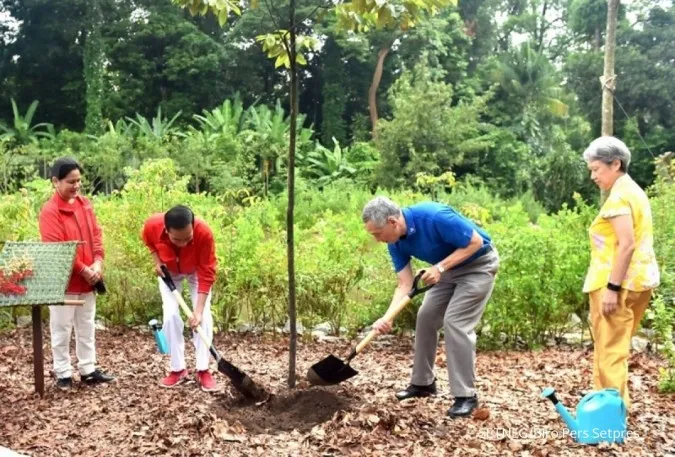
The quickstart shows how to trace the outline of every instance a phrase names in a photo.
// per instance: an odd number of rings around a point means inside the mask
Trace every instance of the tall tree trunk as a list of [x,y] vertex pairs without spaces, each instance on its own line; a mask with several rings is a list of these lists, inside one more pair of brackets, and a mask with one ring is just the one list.
[[[607,26],[605,43],[604,70],[601,80],[602,84],[602,115],[601,136],[609,136],[613,135],[613,96],[616,85],[615,65],[616,35],[618,8],[621,0],[608,0]],[[608,191],[601,191],[600,202],[604,203],[608,196]]]
[[386,56],[390,52],[393,42],[390,42],[379,50],[377,61],[371,84],[369,90],[369,108],[372,136],[376,138],[376,127],[378,119],[377,104],[377,94],[383,71],[383,67]]
[[90,0],[87,5],[88,22],[89,30],[87,31],[83,58],[84,77],[86,85],[86,106],[85,129],[87,133],[94,134],[100,133],[103,127],[102,120],[102,93],[103,63],[104,59],[102,38],[101,37],[102,16],[99,3],[99,0]]
[[601,133],[604,137],[613,135],[613,94],[616,86],[615,63],[616,39],[617,17],[620,0],[608,0],[607,26],[606,33],[604,63],[604,73],[602,79],[602,124]]
[[535,35],[538,35],[537,42],[537,52],[540,53],[543,51],[544,41],[546,30],[546,14],[548,7],[548,3],[546,0],[543,5],[542,13],[539,16],[540,23],[538,29],[535,33]]
[[287,220],[287,242],[288,282],[289,291],[288,300],[288,315],[290,326],[289,361],[288,386],[294,388],[296,380],[296,360],[297,340],[296,317],[296,294],[294,252],[294,211],[295,161],[297,117],[298,106],[297,85],[296,38],[295,22],[296,6],[296,0],[290,0],[290,47],[289,51],[291,79],[290,96],[290,133],[288,167],[288,197]]

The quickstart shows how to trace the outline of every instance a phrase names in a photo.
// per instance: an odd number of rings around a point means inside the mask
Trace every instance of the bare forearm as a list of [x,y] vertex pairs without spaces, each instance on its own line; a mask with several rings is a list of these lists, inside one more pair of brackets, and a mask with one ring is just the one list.
[[618,252],[610,275],[609,282],[619,285],[623,282],[624,279],[634,252],[634,245],[630,244],[622,245],[618,245]]
[[467,247],[457,249],[451,254],[440,262],[439,263],[446,271],[458,265],[472,256],[482,247],[483,241],[481,237],[476,234]]
[[411,266],[409,263],[406,267],[397,274],[398,277],[397,286],[394,292],[392,299],[388,308],[388,311],[396,307],[410,291],[412,289],[414,280]]
[[394,292],[392,300],[387,311],[391,310],[394,307],[406,296],[411,289],[413,285],[403,284],[397,287]]

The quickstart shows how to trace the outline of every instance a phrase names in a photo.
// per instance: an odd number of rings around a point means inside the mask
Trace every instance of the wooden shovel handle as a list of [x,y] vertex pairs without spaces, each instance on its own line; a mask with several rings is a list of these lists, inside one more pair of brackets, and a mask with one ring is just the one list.
[[[174,289],[172,293],[176,299],[179,305],[188,318],[192,318],[193,314],[189,307],[188,307],[180,293]],[[197,326],[195,329],[199,335],[206,346],[209,347],[211,346],[211,343],[203,332],[201,326]]]
[[[407,295],[394,307],[388,310],[382,318],[387,321],[392,322],[396,317],[408,304],[411,300],[411,296]],[[370,342],[377,334],[377,330],[373,329],[368,334],[355,348],[355,353],[360,353]]]
[[[161,266],[163,276],[159,277],[165,284],[169,289],[174,296],[178,303],[181,308],[188,318],[192,318],[193,314],[189,307],[186,304],[183,298],[177,289],[169,271],[165,264]],[[210,348],[211,352],[215,352],[211,350],[212,344],[208,339],[199,325],[198,327],[197,325],[196,330],[199,335],[206,346]],[[220,358],[213,356],[217,359]]]
[[79,300],[68,299],[64,300],[64,305],[76,305],[80,306],[85,304],[85,300]]

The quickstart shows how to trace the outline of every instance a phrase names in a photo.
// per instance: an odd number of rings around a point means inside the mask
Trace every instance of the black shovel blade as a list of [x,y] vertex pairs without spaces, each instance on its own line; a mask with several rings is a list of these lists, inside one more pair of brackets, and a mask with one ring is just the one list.
[[228,361],[222,358],[217,359],[218,365],[218,371],[225,375],[229,377],[235,385],[241,385],[244,379],[248,376],[237,367],[232,364]]
[[310,384],[315,385],[333,385],[338,384],[358,374],[358,372],[338,358],[331,354],[329,356],[313,365],[308,371],[307,378]]
[[268,394],[265,390],[254,383],[252,379],[238,368],[226,360],[221,358],[218,361],[218,371],[230,378],[234,387],[246,397],[258,400],[263,400],[267,398]]

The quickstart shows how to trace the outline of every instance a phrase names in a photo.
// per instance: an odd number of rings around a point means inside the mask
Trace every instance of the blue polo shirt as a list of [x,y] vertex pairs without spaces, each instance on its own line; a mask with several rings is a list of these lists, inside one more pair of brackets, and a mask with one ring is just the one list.
[[447,257],[457,249],[464,248],[469,245],[474,229],[483,239],[483,246],[473,255],[454,268],[470,263],[490,250],[491,239],[487,233],[476,225],[449,206],[433,202],[425,202],[401,209],[408,229],[406,236],[393,243],[387,245],[393,262],[394,268],[397,273],[406,267],[413,257],[434,265]]

